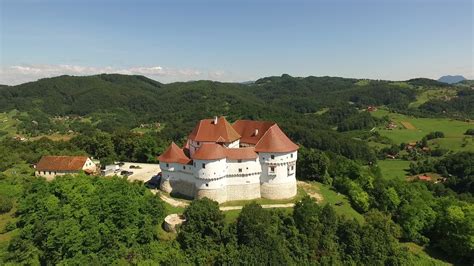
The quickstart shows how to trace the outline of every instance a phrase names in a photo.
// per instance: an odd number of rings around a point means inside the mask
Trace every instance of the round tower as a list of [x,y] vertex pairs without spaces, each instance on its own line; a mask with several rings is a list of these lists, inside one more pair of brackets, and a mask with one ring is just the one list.
[[206,197],[219,202],[224,202],[227,200],[226,181],[225,177],[226,175],[226,158],[224,148],[218,144],[204,143],[193,155],[194,175],[196,179],[195,186],[195,198],[202,198]]

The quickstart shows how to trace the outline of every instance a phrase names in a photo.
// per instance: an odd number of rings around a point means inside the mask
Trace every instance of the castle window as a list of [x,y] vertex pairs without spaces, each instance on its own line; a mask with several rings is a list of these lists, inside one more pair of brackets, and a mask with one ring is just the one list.
[[274,159],[274,155],[271,155],[271,159]]
[[202,168],[205,168],[205,163],[202,163]]
[[166,163],[166,167],[169,167],[169,165],[170,164]]
[[196,162],[193,162],[193,166],[196,167]]
[[186,168],[183,164],[183,170],[187,169]]
[[197,145],[200,145],[200,142],[198,140]]
[[293,153],[292,154],[291,152],[290,157],[293,158]]
[[210,186],[208,185],[210,184],[206,183],[206,187]]
[[294,166],[291,166],[291,170],[294,170]]
[[240,174],[242,172],[242,168],[239,168],[238,171]]
[[241,163],[243,161],[240,159],[239,158],[238,163]]
[[275,167],[273,166],[271,166],[269,167],[270,173],[274,173],[275,171]]

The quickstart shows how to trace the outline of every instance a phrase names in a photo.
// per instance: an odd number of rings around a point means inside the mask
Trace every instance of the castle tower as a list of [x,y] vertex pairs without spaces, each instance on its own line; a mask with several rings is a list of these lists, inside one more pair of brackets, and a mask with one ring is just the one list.
[[275,199],[290,198],[295,196],[297,192],[296,179],[296,169],[297,151],[299,147],[288,138],[276,124],[275,124],[268,129],[255,146],[255,152],[259,153],[259,158],[262,169],[262,173],[260,178],[261,184],[261,197],[271,199]]
[[226,177],[227,170],[225,150],[221,145],[214,143],[204,143],[196,150],[192,156],[194,168],[195,186],[196,187],[195,198],[201,198],[205,197],[220,202],[224,202],[227,200],[226,181],[225,177]]

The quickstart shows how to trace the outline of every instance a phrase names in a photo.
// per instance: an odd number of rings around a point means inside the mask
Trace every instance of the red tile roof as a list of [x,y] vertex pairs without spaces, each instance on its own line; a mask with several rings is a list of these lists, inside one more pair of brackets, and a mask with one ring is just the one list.
[[251,144],[255,145],[262,137],[271,126],[275,124],[274,122],[263,121],[243,120],[238,120],[232,124],[233,127],[236,131],[241,137],[240,142],[243,143]]
[[296,151],[299,147],[288,138],[278,126],[279,125],[275,124],[269,128],[258,142],[255,147],[255,152],[289,152]]
[[214,142],[225,142],[227,143],[235,141],[241,137],[234,129],[224,117],[217,118],[217,123],[215,123],[214,119],[204,119],[199,122],[193,130],[189,136],[189,139],[196,141],[200,141],[207,142],[205,141]]
[[89,157],[83,156],[43,156],[37,164],[36,166],[36,170],[41,171],[78,171],[82,169],[88,158]]
[[229,148],[225,149],[225,154],[227,159],[234,160],[243,160],[256,159],[258,155],[255,152],[255,151],[254,147],[247,147],[243,148]]
[[203,143],[200,148],[197,149],[192,156],[192,159],[203,160],[214,160],[226,158],[226,154],[225,149],[221,145],[213,143]]
[[185,154],[183,150],[184,149],[179,148],[173,141],[168,148],[168,149],[157,158],[160,162],[186,164],[190,162],[190,160]]

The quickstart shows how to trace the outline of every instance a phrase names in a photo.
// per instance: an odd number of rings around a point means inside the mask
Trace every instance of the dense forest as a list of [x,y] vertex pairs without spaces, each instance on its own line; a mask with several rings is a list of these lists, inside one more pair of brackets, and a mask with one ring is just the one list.
[[[446,260],[459,264],[470,264],[474,261],[473,152],[448,150],[433,147],[432,142],[446,137],[444,133],[435,129],[412,145],[394,142],[373,129],[393,122],[386,116],[375,117],[367,109],[380,106],[393,113],[408,114],[414,117],[430,117],[463,120],[474,118],[474,95],[468,82],[450,85],[427,79],[416,79],[400,82],[323,77],[298,78],[287,75],[263,78],[248,84],[200,81],[163,84],[141,76],[103,75],[83,77],[61,76],[15,86],[0,86],[0,112],[11,113],[17,124],[15,131],[0,132],[0,213],[14,212],[15,221],[4,226],[4,232],[15,232],[15,237],[4,247],[0,246],[0,258],[11,263],[36,264],[148,264],[159,263],[168,265],[185,264],[326,264],[416,265],[419,261],[403,244],[409,241],[441,253]],[[139,183],[129,183],[119,178],[61,177],[50,183],[32,176],[30,165],[36,163],[42,155],[90,155],[106,164],[114,161],[153,162],[172,140],[182,144],[197,120],[223,114],[231,122],[237,119],[255,119],[276,121],[299,146],[298,179],[310,182],[318,182],[348,197],[351,207],[364,216],[363,223],[335,213],[333,205],[317,205],[310,197],[299,200],[291,210],[267,210],[254,203],[245,206],[235,221],[226,223],[217,203],[207,200],[194,201],[184,212],[186,219],[175,240],[164,240],[157,229],[167,211],[165,204]],[[444,178],[443,182],[410,181],[386,178],[381,172],[379,161],[398,153],[411,162],[408,171],[412,174],[435,173]],[[432,97],[416,104],[420,96],[448,90],[450,97]],[[66,139],[50,140],[51,134],[68,135]],[[26,136],[30,141],[14,140],[13,135]],[[465,133],[466,141],[473,136],[468,129]]]

